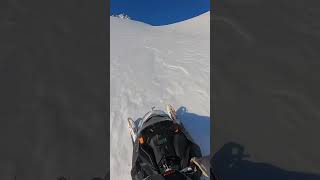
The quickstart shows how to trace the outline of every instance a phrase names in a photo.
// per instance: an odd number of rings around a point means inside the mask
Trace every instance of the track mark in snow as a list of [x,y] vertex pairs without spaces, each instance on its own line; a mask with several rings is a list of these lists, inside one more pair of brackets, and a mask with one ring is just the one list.
[[160,51],[156,48],[148,46],[145,46],[146,49],[150,49],[156,53],[160,53]]
[[177,66],[168,64],[164,62],[163,61],[163,65],[167,67],[168,69],[175,70],[179,70],[183,72],[187,75],[189,76],[190,75],[188,71],[184,68],[181,66]]
[[167,65],[169,69],[175,70],[179,70],[183,71],[186,75],[189,75],[189,72],[184,68],[180,66],[168,65]]
[[[146,49],[150,49],[154,52],[155,58],[158,62],[162,62],[163,65],[169,69],[174,70],[179,70],[183,72],[187,75],[190,75],[188,71],[184,68],[181,66],[177,66],[168,64],[164,62],[163,58],[162,58],[157,54],[160,54],[160,51],[156,48],[148,46],[145,46]],[[168,55],[171,51],[172,54],[173,51],[168,50]]]

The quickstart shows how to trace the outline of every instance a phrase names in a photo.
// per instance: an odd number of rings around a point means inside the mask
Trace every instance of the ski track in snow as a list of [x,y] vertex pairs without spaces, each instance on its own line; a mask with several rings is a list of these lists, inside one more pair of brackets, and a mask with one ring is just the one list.
[[110,93],[111,102],[110,111],[110,138],[111,142],[110,157],[110,179],[127,180],[131,179],[130,171],[131,169],[132,145],[127,126],[127,118],[131,117],[134,119],[141,117],[155,106],[160,109],[164,110],[166,104],[172,104],[177,110],[178,115],[191,135],[200,146],[204,156],[210,153],[210,122],[209,118],[210,110],[210,88],[209,79],[210,66],[209,51],[210,47],[209,36],[209,12],[192,19],[171,25],[161,26],[152,26],[142,23],[130,20],[110,17],[111,37],[111,63],[110,72],[111,76]]

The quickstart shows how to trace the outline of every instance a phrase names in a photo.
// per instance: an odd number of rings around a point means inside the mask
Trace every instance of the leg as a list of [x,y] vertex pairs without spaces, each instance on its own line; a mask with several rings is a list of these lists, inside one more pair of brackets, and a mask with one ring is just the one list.
[[133,144],[136,138],[137,126],[136,128],[135,120],[134,122],[132,118],[128,118],[128,123],[129,133],[131,137],[132,142]]
[[129,132],[131,136],[133,144],[135,141],[137,136],[137,132],[138,132],[142,125],[142,118],[138,118],[138,119],[134,121],[132,118],[128,118],[128,122]]
[[172,120],[181,125],[181,121],[180,120],[177,116],[176,113],[176,111],[169,103],[166,107],[167,114],[169,115]]

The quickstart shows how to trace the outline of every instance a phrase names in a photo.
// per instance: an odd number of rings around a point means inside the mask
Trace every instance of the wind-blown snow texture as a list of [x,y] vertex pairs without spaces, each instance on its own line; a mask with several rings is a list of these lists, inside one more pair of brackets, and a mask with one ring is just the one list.
[[208,12],[192,19],[174,24],[163,26],[153,26],[131,20],[118,18],[114,17],[110,17],[111,61],[110,67],[111,83],[110,97],[111,102],[110,117],[110,135],[111,144],[110,155],[111,171],[110,175],[111,179],[124,180],[131,179],[130,172],[131,168],[132,148],[131,140],[128,133],[127,122],[128,117],[135,119],[142,116],[154,106],[163,110],[166,104],[171,104],[177,109],[177,113],[196,142],[200,145],[203,155],[210,154],[210,122],[209,118],[210,110],[210,86],[209,81],[210,65],[209,54],[210,43],[209,38],[210,26],[210,16]]

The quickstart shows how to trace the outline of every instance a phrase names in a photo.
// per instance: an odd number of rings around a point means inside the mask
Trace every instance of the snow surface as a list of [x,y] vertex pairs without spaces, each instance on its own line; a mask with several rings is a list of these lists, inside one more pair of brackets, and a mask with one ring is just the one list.
[[210,112],[210,75],[210,55],[209,51],[210,45],[210,14],[207,12],[197,17],[174,24],[163,26],[154,26],[131,20],[114,17],[110,17],[110,51],[111,55],[110,70],[111,79],[110,90],[111,105],[110,108],[110,138],[111,142],[110,157],[110,178],[120,180],[130,180],[131,161],[132,155],[132,145],[127,126],[127,118],[131,117],[134,119],[141,117],[150,110],[154,106],[165,111],[165,104],[172,104],[177,110],[177,114],[186,128],[194,139],[199,145],[203,154],[206,155],[210,154],[210,122],[209,118]]

